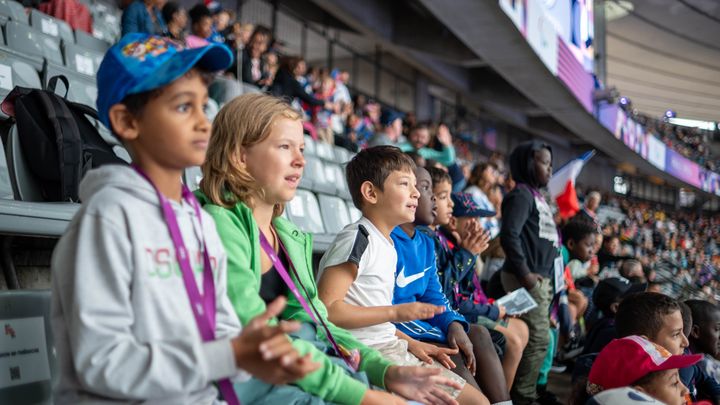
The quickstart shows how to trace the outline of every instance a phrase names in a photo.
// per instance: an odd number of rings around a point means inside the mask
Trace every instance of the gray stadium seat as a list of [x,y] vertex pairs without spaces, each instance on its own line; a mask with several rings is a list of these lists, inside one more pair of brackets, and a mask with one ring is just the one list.
[[317,199],[312,192],[305,190],[298,190],[294,199],[287,203],[285,207],[288,213],[288,219],[305,232],[316,234],[323,234],[325,231],[323,224]]
[[305,145],[304,154],[306,156],[316,156],[316,142],[312,137],[308,135],[304,135],[304,141]]
[[78,73],[91,77],[95,77],[99,64],[103,57],[101,53],[88,50],[76,45],[65,43],[64,42],[63,47],[65,59],[65,65]]
[[2,142],[0,142],[0,199],[7,200],[11,200],[14,198],[12,186],[10,180],[10,174],[8,168],[5,151]]
[[[25,404],[52,404],[52,383],[58,372],[54,348],[51,321],[51,295],[50,290],[15,290],[0,292],[0,316],[2,320],[3,335],[15,337],[6,339],[8,346],[3,345],[0,351],[17,351],[31,349],[38,349],[38,354],[25,354],[27,361],[33,361],[28,364],[18,364],[16,370],[21,378],[26,378],[29,383],[12,385],[0,389],[0,403],[20,405]],[[3,370],[7,372],[14,370]]]
[[349,203],[348,204],[348,210],[350,219],[353,224],[355,222],[362,217],[362,214],[360,210],[358,210],[351,202]]
[[28,15],[26,14],[24,6],[20,3],[15,1],[9,0],[0,0],[0,15],[5,16],[7,21],[7,19],[15,21],[26,24],[28,24]]
[[300,186],[303,188],[310,188],[314,191],[327,194],[334,195],[336,192],[336,185],[327,178],[327,174],[324,163],[315,157],[308,156],[306,159],[306,163],[303,176]]
[[30,25],[38,31],[61,40],[66,43],[74,43],[75,41],[74,35],[72,29],[65,21],[55,18],[36,9],[32,9],[30,13]]
[[345,202],[338,197],[319,194],[318,199],[321,213],[326,232],[330,234],[336,234],[341,231],[344,227],[350,223],[350,217]]
[[13,125],[9,133],[7,141],[7,149],[6,154],[11,183],[16,200],[44,202],[37,180],[30,170],[22,152],[17,127]]
[[335,158],[335,162],[342,164],[346,164],[350,160],[352,155],[350,151],[342,147],[338,146],[333,146]]
[[111,44],[110,43],[95,37],[81,30],[75,30],[75,43],[84,49],[104,55],[106,51],[110,48]]
[[[0,49],[0,100],[3,100],[12,89],[16,86],[20,86],[30,88],[42,88],[42,83],[36,69],[33,65],[33,61],[21,57],[4,49]],[[8,118],[0,111],[0,119]]]
[[333,146],[324,142],[318,141],[316,144],[316,155],[325,161],[330,162],[335,162],[335,155],[333,150]]
[[345,199],[349,199],[351,198],[347,184],[345,173],[338,164],[332,163],[325,163],[325,171],[327,179],[330,183],[334,185],[336,190],[335,194]]
[[8,47],[22,54],[37,58],[45,58],[48,62],[62,66],[64,63],[58,40],[34,29],[32,27],[13,21],[9,21],[6,25],[6,41]]
[[199,188],[199,184],[203,177],[202,171],[199,166],[194,166],[185,169],[183,175],[183,179],[184,183],[191,191],[195,191]]

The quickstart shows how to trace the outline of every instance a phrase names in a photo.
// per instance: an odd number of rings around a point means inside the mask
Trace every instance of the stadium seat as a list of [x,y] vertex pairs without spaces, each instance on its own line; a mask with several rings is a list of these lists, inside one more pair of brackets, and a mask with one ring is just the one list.
[[29,382],[22,384],[11,383],[0,389],[0,404],[52,404],[52,383],[58,372],[54,348],[51,321],[51,290],[16,290],[0,292],[0,315],[2,331],[6,343],[1,346],[0,351],[38,350],[38,354],[25,354],[28,363],[22,365],[18,364],[16,370],[20,378],[24,378]]
[[6,154],[11,183],[14,195],[16,200],[29,201],[44,201],[40,188],[36,179],[30,170],[22,152],[18,133],[16,125],[13,125],[10,130],[7,141],[7,149]]
[[312,137],[308,135],[304,135],[304,140],[305,144],[304,155],[307,156],[316,156],[316,142]]
[[336,194],[336,186],[333,181],[327,178],[327,174],[324,163],[315,157],[308,156],[306,159],[306,163],[303,178],[302,176],[300,187],[303,188],[309,188],[317,192],[333,195]]
[[45,58],[48,62],[62,66],[64,63],[58,40],[34,29],[30,26],[13,21],[9,21],[6,25],[6,38],[7,46],[15,51],[28,56],[36,58]]
[[342,147],[338,146],[333,146],[335,158],[335,162],[342,164],[346,164],[351,159],[352,155],[350,151]]
[[28,24],[28,16],[25,12],[24,6],[20,3],[12,0],[0,0],[0,16],[4,17],[5,21],[10,20],[16,21],[21,23]]
[[323,224],[317,199],[312,192],[305,190],[298,190],[295,197],[285,205],[290,220],[299,227],[302,231],[314,234],[323,234],[325,231]]
[[321,213],[326,232],[330,234],[336,234],[341,231],[344,227],[350,223],[350,217],[345,202],[339,197],[320,194],[318,198]]
[[316,144],[316,155],[320,158],[327,162],[336,162],[335,155],[333,150],[333,146],[327,143],[318,141]]
[[11,200],[14,198],[12,186],[10,180],[10,174],[8,168],[5,151],[2,142],[0,142],[0,199],[5,200]]
[[332,163],[325,163],[325,170],[327,179],[330,183],[334,185],[336,190],[335,194],[347,200],[351,198],[347,184],[346,178],[344,172],[338,164]]
[[78,46],[82,48],[99,54],[104,55],[106,51],[110,48],[111,44],[110,43],[95,37],[81,30],[75,30],[75,42]]
[[[42,88],[42,83],[36,69],[32,64],[33,60],[28,60],[12,52],[8,52],[4,49],[0,49],[0,101],[4,99],[11,90],[16,86],[20,86],[30,88]],[[4,113],[0,112],[0,119],[7,118]]]
[[203,177],[202,171],[199,166],[192,166],[194,167],[189,167],[184,170],[183,177],[184,184],[192,191],[199,189],[199,184]]
[[362,216],[362,212],[359,210],[350,202],[349,204],[348,202],[348,210],[351,223],[353,223],[360,219]]
[[47,35],[60,39],[65,43],[75,43],[75,38],[72,29],[65,21],[55,18],[36,9],[32,9],[30,13],[30,25],[37,30]]
[[91,51],[77,45],[67,43],[63,43],[63,48],[65,60],[65,65],[69,68],[79,73],[90,77],[94,77],[99,67],[99,63],[102,61],[103,55],[98,52]]

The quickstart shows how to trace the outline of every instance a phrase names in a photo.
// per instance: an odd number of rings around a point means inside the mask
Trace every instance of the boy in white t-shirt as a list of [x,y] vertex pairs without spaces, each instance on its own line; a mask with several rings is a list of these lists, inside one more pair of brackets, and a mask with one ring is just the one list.
[[[428,365],[407,351],[407,341],[399,338],[393,322],[405,322],[430,318],[443,311],[445,307],[419,302],[393,305],[393,294],[397,256],[390,234],[397,225],[414,221],[419,196],[414,173],[415,166],[412,160],[394,146],[380,146],[363,150],[351,160],[346,169],[348,184],[355,206],[362,211],[363,217],[340,232],[321,260],[318,288],[320,297],[326,305],[330,321],[349,330],[363,343],[378,350],[386,357],[399,364],[408,365]],[[463,379],[435,362],[429,367],[442,367],[443,375],[456,381],[459,385],[449,393],[461,403],[488,404],[487,398],[475,388],[466,384]],[[438,396],[452,401],[442,387],[438,385]],[[430,356],[437,358],[445,353],[445,349],[437,348]]]

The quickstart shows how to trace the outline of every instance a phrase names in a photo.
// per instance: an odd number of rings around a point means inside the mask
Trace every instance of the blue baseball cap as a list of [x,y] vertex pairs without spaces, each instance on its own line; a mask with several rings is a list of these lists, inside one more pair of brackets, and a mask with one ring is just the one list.
[[96,75],[98,92],[97,101],[97,108],[100,120],[110,129],[109,110],[112,106],[121,102],[126,96],[156,89],[169,84],[179,78],[195,66],[211,72],[223,70],[229,67],[233,61],[233,54],[226,45],[210,43],[205,46],[194,48],[188,48],[170,38],[140,33],[132,33],[126,35],[107,51]]
[[453,213],[453,217],[492,217],[497,214],[493,211],[483,209],[475,202],[471,194],[457,192],[459,193],[452,193],[451,197],[454,204]]

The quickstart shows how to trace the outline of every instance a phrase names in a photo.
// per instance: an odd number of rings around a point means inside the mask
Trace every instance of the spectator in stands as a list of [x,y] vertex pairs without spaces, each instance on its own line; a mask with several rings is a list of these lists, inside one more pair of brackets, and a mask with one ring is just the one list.
[[451,383],[430,370],[393,366],[376,351],[358,342],[349,332],[329,323],[326,317],[327,310],[319,299],[311,265],[311,238],[281,216],[283,206],[294,198],[304,168],[302,127],[299,114],[279,99],[263,94],[247,94],[236,98],[223,107],[214,122],[206,161],[203,165],[203,178],[198,196],[206,211],[215,219],[219,235],[228,253],[228,295],[235,311],[244,325],[278,296],[287,296],[288,306],[278,317],[282,320],[296,319],[304,324],[298,333],[293,334],[293,346],[302,353],[310,353],[313,359],[321,364],[321,369],[297,381],[293,387],[267,387],[256,381],[236,386],[244,403],[338,403],[345,404],[370,403],[374,404],[395,403],[391,395],[368,388],[368,383],[422,402],[432,390],[432,382]]
[[[220,381],[220,392],[228,402],[235,396],[229,379],[248,379],[248,372],[265,381],[283,384],[300,378],[319,367],[306,356],[300,356],[284,334],[298,329],[298,324],[267,325],[266,321],[282,311],[285,302],[281,299],[256,314],[257,318],[242,329],[226,296],[226,256],[211,217],[203,213],[190,191],[180,183],[184,168],[203,163],[211,126],[203,110],[207,97],[207,71],[223,70],[232,63],[232,54],[224,47],[213,46],[185,51],[167,38],[131,33],[108,51],[97,74],[99,118],[129,150],[135,166],[107,166],[88,172],[81,185],[83,205],[56,246],[52,262],[52,322],[60,372],[53,399],[60,403],[95,403],[113,400],[126,402],[163,400],[172,403],[214,403],[219,396],[213,382]],[[203,296],[196,291],[198,279],[203,279]],[[202,305],[205,311],[192,310]]]
[[[591,222],[581,219],[573,219],[566,224],[562,230],[562,235],[563,245],[561,249],[563,254],[564,270],[564,280],[567,293],[569,314],[571,324],[566,326],[571,330],[577,320],[578,322],[588,308],[588,301],[586,297],[575,285],[575,279],[579,279],[588,275],[584,264],[589,262],[594,254],[594,245],[597,231],[597,227]],[[561,326],[561,330],[564,336],[569,331]]]
[[689,300],[685,302],[690,312],[689,345],[685,354],[703,354],[702,360],[692,367],[681,370],[680,375],[682,381],[686,384],[693,400],[709,400],[714,404],[720,403],[720,385],[710,372],[720,348],[720,310],[717,306],[703,300]]
[[212,32],[209,38],[210,42],[222,43],[226,42],[225,33],[228,28],[231,21],[231,13],[229,10],[218,7],[217,9],[211,10],[213,22],[212,27]]
[[188,46],[193,47],[195,43],[204,43],[210,40],[212,33],[212,15],[209,9],[203,4],[197,4],[188,11],[189,19],[190,17],[190,31],[191,35],[186,39]]
[[134,0],[124,11],[121,18],[121,32],[123,36],[129,33],[162,34],[166,33],[166,26],[159,8],[164,4],[164,0]]
[[186,34],[185,30],[187,25],[187,13],[184,7],[183,7],[178,3],[173,1],[169,1],[162,7],[162,16],[167,25],[167,36],[177,41],[184,42]]
[[616,235],[610,235],[604,238],[601,250],[597,253],[601,275],[607,267],[614,267],[619,261],[630,259],[634,259],[634,256],[628,255],[620,255],[620,238]]
[[245,47],[242,54],[242,61],[242,81],[256,86],[262,88],[270,84],[266,75],[266,71],[262,55],[267,51],[272,32],[268,28],[259,25],[255,27],[246,46]]
[[597,210],[601,202],[601,196],[599,192],[593,191],[587,195],[585,203],[583,207],[576,215],[586,220],[597,223]]
[[376,132],[369,142],[369,146],[373,146],[390,145],[394,146],[404,141],[402,134],[402,124],[403,114],[393,110],[385,110],[380,117],[380,123],[382,126],[382,131]]
[[280,97],[286,98],[296,110],[302,111],[302,107],[300,101],[310,106],[323,106],[328,109],[332,108],[331,103],[327,101],[320,100],[307,93],[297,78],[304,76],[306,69],[305,61],[301,58],[296,56],[284,56],[281,60],[279,69],[270,90],[273,95]]
[[546,144],[532,141],[521,144],[513,150],[510,156],[510,166],[512,177],[518,184],[505,198],[502,204],[502,214],[503,220],[500,234],[502,248],[507,256],[501,272],[502,287],[508,292],[525,287],[537,303],[539,307],[519,317],[529,326],[530,338],[523,355],[511,393],[515,404],[528,404],[533,402],[537,396],[536,387],[540,367],[545,357],[549,342],[548,331],[550,327],[548,310],[552,296],[551,277],[560,246],[558,234],[550,208],[539,190],[547,185],[552,173],[552,149]]
[[616,316],[616,330],[620,338],[632,335],[638,335],[646,337],[651,341],[660,345],[675,355],[681,355],[688,346],[688,339],[683,333],[683,321],[679,303],[670,297],[662,294],[647,292],[628,296],[620,303]]
[[391,238],[391,232],[398,225],[414,221],[420,193],[415,186],[414,163],[396,147],[383,146],[366,149],[360,152],[348,163],[346,170],[349,189],[355,206],[363,213],[363,217],[356,222],[345,227],[337,236],[319,263],[319,295],[327,307],[329,319],[335,324],[349,329],[362,342],[380,351],[384,357],[403,365],[422,366],[440,369],[442,374],[456,382],[456,388],[447,387],[442,393],[444,398],[457,398],[460,403],[488,403],[486,398],[473,386],[438,363],[427,364],[408,350],[408,341],[399,338],[393,322],[406,322],[422,319],[429,319],[444,312],[445,307],[419,302],[415,302],[393,305],[393,292],[396,285],[395,274],[398,257]]
[[[408,350],[419,358],[431,364],[433,360],[428,355],[447,346],[453,349],[452,360],[444,358],[439,362],[451,369],[476,388],[482,389],[492,403],[509,401],[509,389],[498,389],[498,380],[504,381],[500,369],[500,362],[493,348],[493,343],[486,327],[468,323],[465,317],[454,310],[438,277],[435,244],[428,227],[434,223],[438,208],[433,192],[432,179],[426,168],[416,167],[417,188],[420,193],[414,223],[403,224],[394,229],[391,234],[398,256],[397,267],[398,278],[395,284],[393,299],[394,305],[412,302],[420,302],[431,303],[445,308],[444,312],[430,319],[396,323],[397,332],[403,339],[408,340]],[[518,362],[523,348],[516,351]],[[510,350],[512,345],[507,345],[505,350]]]
[[[464,192],[471,194],[476,204],[481,208],[490,211],[498,212],[495,206],[490,200],[488,195],[491,191],[493,187],[497,185],[499,173],[495,164],[491,162],[477,163],[473,168],[467,183],[468,185]],[[495,215],[481,220],[481,224],[485,230],[489,231],[492,239],[499,235],[500,229],[499,222]]]
[[589,404],[624,404],[629,403],[619,395],[613,396],[601,392],[618,388],[631,387],[630,394],[625,393],[625,398],[633,398],[632,402],[654,403],[653,398],[667,405],[685,405],[688,391],[679,379],[678,374],[678,369],[696,364],[700,359],[700,355],[673,355],[661,346],[641,336],[629,336],[624,338],[615,340],[606,346],[598,356],[594,363],[588,379],[587,391],[589,395],[601,394],[587,403]]
[[449,166],[455,163],[455,149],[452,143],[452,137],[449,130],[446,125],[442,124],[438,126],[437,135],[437,140],[443,146],[441,151],[428,147],[431,140],[430,129],[426,124],[418,124],[411,128],[410,127],[408,141],[399,143],[398,147],[405,152],[410,151],[415,151],[425,158],[436,160],[445,166]]

